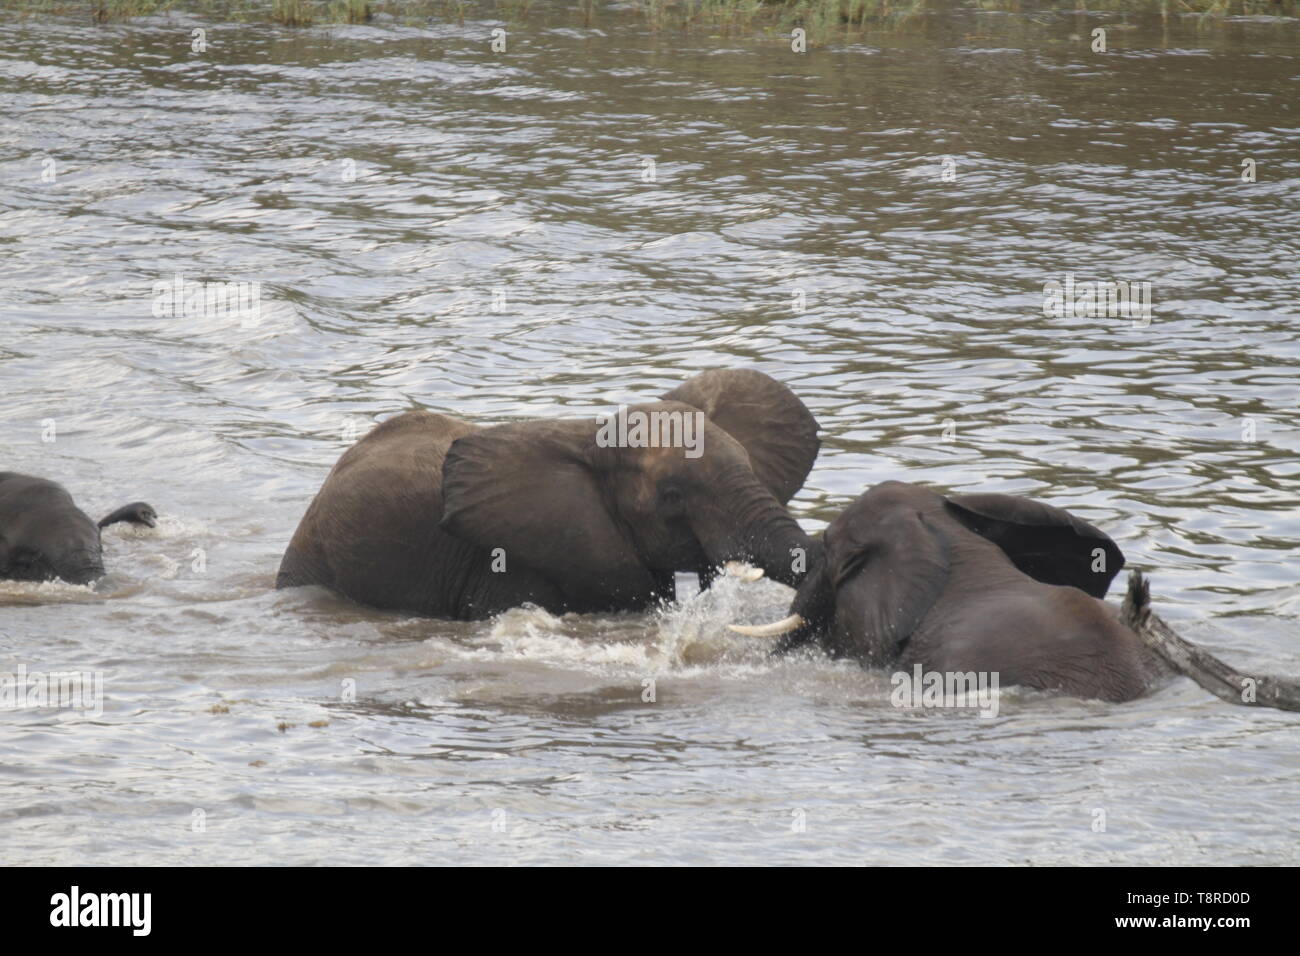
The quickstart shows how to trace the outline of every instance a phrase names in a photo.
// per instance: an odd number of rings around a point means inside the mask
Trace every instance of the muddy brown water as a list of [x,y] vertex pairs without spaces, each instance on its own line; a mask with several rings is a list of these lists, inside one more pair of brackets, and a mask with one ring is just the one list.
[[[110,575],[95,590],[0,583],[0,670],[101,672],[103,710],[0,710],[2,863],[1295,863],[1297,852],[1297,715],[1228,707],[1183,680],[1123,706],[1004,689],[997,717],[892,708],[888,676],[818,659],[775,662],[723,625],[782,613],[790,592],[776,584],[730,582],[652,614],[558,618],[525,608],[484,623],[449,623],[367,611],[313,590],[273,591],[277,560],[306,505],[350,437],[402,409],[426,406],[483,422],[598,411],[665,390],[701,368],[756,366],[791,384],[823,423],[825,448],[793,510],[816,530],[869,483],[896,477],[950,490],[1033,494],[1097,522],[1151,578],[1162,616],[1239,667],[1300,674],[1299,433],[1300,26],[1274,17],[1198,25],[1052,15],[957,17],[796,55],[776,39],[646,30],[634,16],[607,12],[592,25],[543,9],[521,24],[476,20],[289,30],[176,15],[102,26],[0,15],[0,467],[58,478],[92,514],[144,497],[164,515],[158,531],[106,533]],[[1151,318],[1043,314],[1045,282],[1150,281]],[[154,283],[187,280],[260,283],[260,316],[155,314]],[[1090,52],[1088,30],[1109,24],[1110,52]],[[508,52],[490,50],[494,27],[508,28]],[[190,52],[193,28],[207,28],[207,52]]]

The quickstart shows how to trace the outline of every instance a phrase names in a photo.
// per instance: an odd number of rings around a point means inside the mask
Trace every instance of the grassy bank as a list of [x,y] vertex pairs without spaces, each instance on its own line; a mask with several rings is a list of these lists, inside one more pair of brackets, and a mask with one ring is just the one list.
[[[700,26],[721,29],[787,31],[799,25],[812,37],[898,27],[920,18],[988,12],[1033,14],[1047,12],[1100,12],[1167,17],[1197,15],[1213,18],[1241,15],[1300,15],[1300,0],[632,0],[632,4],[650,26],[665,29]],[[3,9],[34,15],[46,14],[106,22],[179,11],[221,20],[271,22],[292,26],[366,22],[374,19],[416,22],[432,17],[461,21],[470,18],[492,18],[513,21],[526,18],[535,0],[3,0]],[[600,17],[607,0],[540,0],[550,10],[568,10],[576,20],[590,25]]]

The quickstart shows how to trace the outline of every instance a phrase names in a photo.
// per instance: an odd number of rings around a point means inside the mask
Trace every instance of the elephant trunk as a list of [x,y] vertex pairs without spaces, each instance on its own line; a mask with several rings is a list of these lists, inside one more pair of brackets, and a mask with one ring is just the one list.
[[772,494],[751,477],[737,492],[730,495],[725,514],[718,514],[715,520],[699,520],[694,529],[714,567],[728,561],[746,561],[762,569],[769,578],[797,588],[809,569],[822,562],[822,545],[808,536],[797,522]]
[[805,580],[808,570],[821,562],[821,544],[808,536],[793,518],[782,510],[782,514],[760,524],[747,526],[741,540],[748,561],[764,570],[767,576],[786,585],[797,588]]

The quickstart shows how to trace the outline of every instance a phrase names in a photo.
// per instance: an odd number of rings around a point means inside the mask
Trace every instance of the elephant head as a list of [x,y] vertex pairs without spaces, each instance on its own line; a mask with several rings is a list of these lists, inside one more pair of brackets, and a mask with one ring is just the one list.
[[153,508],[141,502],[120,509],[97,524],[78,507],[65,489],[53,481],[14,473],[0,473],[0,579],[35,581],[61,579],[69,583],[83,585],[103,577],[104,569],[100,528],[116,521],[128,521],[153,526],[155,522]]
[[610,418],[512,423],[472,432],[453,441],[443,463],[443,530],[542,574],[574,609],[634,607],[666,594],[674,571],[703,571],[733,559],[751,562],[775,579],[796,586],[816,547],[783,507],[807,474],[817,449],[816,422],[789,390],[759,372],[707,372],[669,394],[676,399],[633,406]]
[[1125,562],[1119,547],[1100,530],[1063,510],[1027,498],[997,494],[941,496],[920,487],[891,481],[872,487],[832,521],[824,533],[822,558],[797,589],[789,617],[772,625],[734,628],[742,633],[763,636],[783,635],[777,651],[784,651],[816,639],[833,655],[852,657],[872,667],[896,662],[904,645],[941,601],[946,607],[997,591],[1010,596],[1035,583],[1071,586],[1094,598],[1102,598]]

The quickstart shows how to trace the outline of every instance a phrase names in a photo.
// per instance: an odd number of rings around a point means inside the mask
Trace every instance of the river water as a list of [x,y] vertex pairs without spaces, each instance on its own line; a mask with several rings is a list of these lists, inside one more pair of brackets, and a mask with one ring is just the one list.
[[[777,662],[723,625],[782,614],[791,592],[776,583],[729,580],[656,613],[562,618],[523,608],[482,623],[449,623],[365,610],[316,590],[273,591],[278,560],[308,502],[349,440],[392,413],[420,406],[484,422],[596,411],[661,393],[700,369],[750,365],[790,383],[824,426],[823,453],[792,508],[811,531],[880,479],[1036,495],[1102,526],[1152,579],[1158,610],[1182,632],[1244,669],[1300,674],[1300,424],[1300,110],[1300,25],[1279,19],[1123,23],[1121,17],[950,15],[797,55],[780,39],[648,29],[632,14],[535,10],[527,22],[389,22],[298,30],[170,16],[102,26],[0,15],[0,467],[59,479],[95,517],[135,498],[159,508],[160,528],[105,532],[109,576],[95,588],[0,583],[0,670],[102,672],[104,708],[0,711],[0,863],[294,864],[527,863],[1296,863],[1300,715],[1225,706],[1183,679],[1125,706],[1003,690],[997,717],[892,708],[888,675],[812,658]],[[1044,282],[1150,281],[1152,317],[1044,315]],[[260,315],[165,314],[153,288],[182,279],[260,283]],[[1095,25],[1109,25],[1107,54],[1088,48]],[[193,28],[207,28],[207,52],[190,51]],[[495,27],[508,29],[507,51],[490,49]]]

